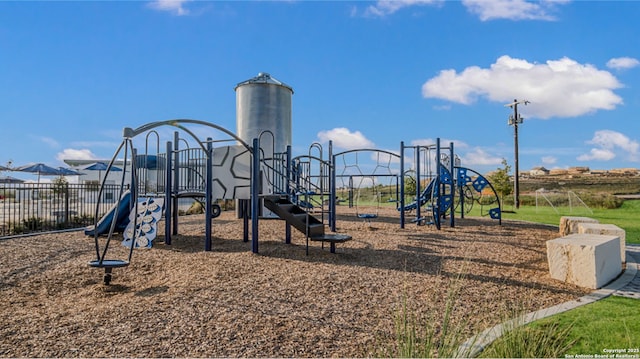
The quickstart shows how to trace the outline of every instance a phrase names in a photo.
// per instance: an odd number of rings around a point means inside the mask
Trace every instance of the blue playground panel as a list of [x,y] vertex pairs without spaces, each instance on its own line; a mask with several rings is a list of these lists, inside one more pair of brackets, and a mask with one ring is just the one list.
[[458,183],[465,183],[471,182],[471,177],[467,175],[467,168],[460,168],[460,167],[457,169]]
[[94,236],[96,231],[98,235],[108,234],[113,220],[114,215],[117,208],[118,214],[115,229],[116,232],[123,232],[129,223],[129,212],[131,193],[128,191],[124,193],[122,200],[118,204],[113,206],[98,222],[96,227],[90,227],[85,230],[85,235],[90,236]]
[[483,189],[487,186],[489,182],[483,176],[479,176],[473,181],[472,185],[474,189],[478,192],[482,192]]
[[441,166],[440,169],[440,179],[441,183],[445,184],[449,184],[448,185],[453,183],[451,173],[443,166]]

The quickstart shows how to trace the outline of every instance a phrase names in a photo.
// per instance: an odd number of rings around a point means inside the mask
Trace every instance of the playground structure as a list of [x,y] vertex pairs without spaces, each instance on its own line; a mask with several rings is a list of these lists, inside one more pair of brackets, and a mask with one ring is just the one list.
[[[331,252],[335,252],[335,244],[352,239],[344,234],[325,234],[325,210],[319,220],[309,213],[310,207],[304,201],[311,202],[310,196],[326,196],[328,188],[325,177],[317,177],[308,175],[316,162],[321,170],[327,165],[314,156],[291,157],[291,147],[284,153],[274,153],[272,148],[266,149],[260,146],[261,139],[268,138],[274,143],[272,134],[267,130],[252,141],[251,147],[232,132],[208,122],[186,119],[149,123],[136,129],[124,128],[124,140],[114,155],[106,171],[110,171],[115,160],[123,150],[127,165],[122,172],[120,199],[107,214],[85,233],[94,237],[96,249],[96,260],[90,262],[91,266],[105,269],[105,284],[110,281],[112,268],[124,267],[130,262],[133,249],[138,246],[136,241],[144,236],[146,245],[151,224],[157,225],[159,218],[154,218],[153,224],[145,220],[145,215],[131,217],[128,213],[140,213],[140,198],[147,202],[154,198],[164,198],[165,244],[171,245],[171,235],[178,234],[178,221],[177,200],[184,197],[201,198],[205,208],[205,251],[211,251],[211,222],[216,213],[214,199],[238,199],[239,214],[244,224],[244,241],[248,243],[250,227],[252,239],[252,251],[258,254],[258,221],[263,212],[262,205],[286,221],[286,244],[291,242],[291,226],[306,234],[308,252],[309,240],[330,243]],[[169,141],[166,146],[167,152],[139,155],[133,145],[134,138],[162,126],[175,126],[187,134],[199,147],[181,149],[175,145],[183,140],[175,132],[176,143]],[[113,234],[124,225],[135,230],[129,232],[130,250],[128,259],[113,260],[106,257]],[[216,140],[209,138],[203,141],[187,128],[187,124],[207,126],[225,134],[230,139]],[[126,193],[124,183],[125,176],[130,176],[130,190]],[[148,164],[151,158],[157,163],[151,172],[149,164],[138,168],[138,164]],[[239,144],[214,147],[212,145],[232,141]],[[106,242],[101,246],[98,239],[101,234],[107,234]],[[147,134],[146,152],[149,147]]]
[[[454,155],[454,144],[450,143],[447,147],[441,146],[440,139],[436,139],[436,144],[407,146],[401,141],[399,153],[376,149],[356,149],[333,154],[332,159],[334,173],[331,184],[335,186],[339,185],[346,198],[338,198],[338,202],[347,202],[350,207],[355,207],[356,211],[355,215],[369,223],[377,217],[377,207],[392,202],[400,214],[400,227],[405,228],[407,213],[414,213],[415,217],[409,221],[421,225],[435,225],[437,229],[441,228],[442,219],[448,216],[451,227],[455,226],[455,213],[459,214],[462,219],[470,211],[475,204],[480,206],[481,215],[487,215],[501,223],[501,206],[496,191],[488,180],[476,171],[460,166],[460,160]],[[376,211],[361,212],[364,186],[368,187]],[[406,182],[409,178],[416,185],[412,193],[408,193]],[[335,213],[335,202],[332,207],[329,212]],[[363,157],[372,159],[364,164]],[[335,222],[331,222],[332,228],[335,231]],[[341,193],[334,188],[333,193]]]
[[[308,254],[310,240],[329,243],[331,252],[335,254],[336,244],[350,240],[352,236],[336,233],[337,182],[347,180],[352,203],[359,211],[356,189],[360,192],[377,188],[374,183],[388,183],[385,200],[389,203],[395,203],[400,213],[400,227],[404,226],[404,212],[415,211],[417,224],[435,224],[439,229],[441,218],[448,214],[452,227],[454,222],[454,194],[459,187],[460,208],[471,205],[470,188],[479,193],[491,184],[478,173],[473,180],[468,169],[452,165],[453,144],[449,148],[449,156],[442,156],[438,139],[436,146],[401,146],[402,150],[399,155],[389,151],[370,149],[351,150],[334,154],[329,142],[329,156],[325,159],[323,147],[317,143],[310,145],[308,154],[292,157],[290,145],[283,154],[273,151],[273,137],[270,131],[265,131],[249,145],[230,131],[214,124],[198,120],[178,119],[147,124],[135,129],[125,128],[123,134],[124,140],[114,155],[106,171],[109,172],[115,160],[123,150],[127,165],[123,167],[120,199],[87,235],[94,235],[96,246],[96,260],[89,262],[91,266],[105,268],[105,283],[110,280],[111,269],[126,266],[130,261],[133,247],[150,247],[149,231],[154,232],[160,218],[151,216],[153,223],[145,220],[145,215],[132,217],[129,213],[140,213],[140,198],[149,203],[154,198],[163,198],[164,227],[164,243],[170,246],[173,235],[178,234],[178,220],[177,200],[186,197],[197,198],[204,204],[205,214],[204,251],[212,251],[212,221],[219,213],[214,200],[238,200],[238,216],[243,219],[244,241],[248,242],[251,231],[252,252],[258,253],[258,221],[267,211],[285,221],[285,243],[291,243],[291,227],[298,229],[307,237],[306,249]],[[197,144],[195,148],[175,146],[188,141],[175,132],[173,141],[166,142],[166,153],[149,152],[149,134],[162,125],[176,127],[189,136]],[[128,260],[114,260],[106,258],[112,235],[124,226],[129,226],[130,253]],[[414,148],[416,192],[407,196],[413,201],[406,201],[404,168],[406,149]],[[223,134],[226,138],[200,140],[186,125],[206,126]],[[439,176],[433,176],[434,165],[420,159],[420,153],[427,154],[434,150]],[[145,154],[139,154],[133,146],[133,139],[146,133]],[[359,160],[367,152],[374,154],[375,162],[371,167]],[[365,221],[375,220],[377,213],[355,213]],[[499,206],[489,211],[492,218],[500,219],[500,210]],[[107,239],[101,250],[98,239],[100,234],[107,234]],[[130,190],[126,193],[124,182],[125,176],[130,176]],[[423,191],[419,185],[425,178],[429,183]],[[421,213],[423,206],[430,214],[429,219]],[[377,194],[377,206],[382,202],[382,194]],[[266,137],[269,147],[259,145]],[[144,245],[136,245],[136,239],[144,240]],[[327,225],[333,233],[324,233]],[[349,156],[356,160],[350,164]],[[457,173],[457,180],[450,174]]]
[[[381,206],[380,182],[387,183],[387,202],[395,203],[400,213],[400,227],[405,227],[405,212],[415,211],[417,224],[435,224],[439,230],[442,217],[450,216],[450,225],[454,226],[454,203],[457,198],[464,217],[465,202],[473,201],[472,191],[483,192],[487,184],[497,199],[492,187],[479,173],[475,178],[469,177],[470,170],[454,166],[453,142],[449,147],[441,148],[439,138],[434,146],[406,146],[402,142],[400,153],[375,149],[350,150],[334,154],[329,141],[327,158],[321,144],[315,143],[310,146],[307,154],[293,157],[291,147],[291,88],[262,72],[257,77],[236,85],[238,134],[212,123],[193,119],[179,119],[149,123],[136,128],[124,128],[123,140],[110,161],[100,187],[98,198],[102,198],[105,182],[119,155],[125,154],[117,202],[103,218],[98,220],[99,201],[96,206],[95,225],[84,233],[94,237],[96,258],[88,265],[105,270],[105,284],[110,282],[112,269],[127,266],[130,262],[134,248],[150,248],[160,221],[164,217],[164,244],[171,245],[173,235],[178,235],[178,205],[181,198],[192,198],[203,204],[205,214],[204,251],[212,251],[212,221],[221,212],[216,200],[236,200],[236,215],[243,220],[243,241],[248,243],[250,231],[252,252],[259,252],[259,219],[266,217],[285,220],[285,243],[291,243],[291,226],[305,234],[307,255],[310,240],[329,243],[331,253],[335,253],[337,244],[351,240],[351,236],[336,232],[336,206],[339,199],[336,183],[341,180],[341,189],[348,188],[350,208],[355,204],[357,217],[369,223],[378,217],[377,210],[364,212],[359,204],[364,192],[372,193],[377,207]],[[129,248],[128,259],[109,259],[107,255],[114,232],[125,232],[124,245]],[[405,162],[412,162],[416,185],[415,193],[405,194]],[[165,152],[161,152],[160,134],[155,129],[167,126],[176,128],[172,141],[166,141]],[[217,134],[202,140],[190,126],[200,126]],[[375,162],[371,168],[357,158],[367,152],[373,154]],[[489,213],[491,217],[500,220],[500,201]],[[144,153],[140,153],[133,143],[144,135]],[[420,183],[428,180],[428,184],[423,191]],[[129,190],[125,189],[125,178],[129,178]],[[414,157],[404,155],[411,148]],[[100,235],[106,235],[107,239],[101,244]],[[430,216],[423,216],[422,207]],[[461,195],[455,198],[456,188]],[[324,231],[328,227],[332,233]]]

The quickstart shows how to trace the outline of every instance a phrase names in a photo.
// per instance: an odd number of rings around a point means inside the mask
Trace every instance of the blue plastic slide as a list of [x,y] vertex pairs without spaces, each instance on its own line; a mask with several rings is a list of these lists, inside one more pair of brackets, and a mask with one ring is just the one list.
[[[97,235],[107,234],[109,232],[113,218],[117,207],[118,209],[118,216],[116,221],[115,232],[123,232],[125,229],[129,221],[129,210],[131,198],[131,193],[127,190],[120,201],[112,206],[108,212],[97,222]],[[90,236],[95,236],[93,225],[85,230],[85,235]]]
[[427,186],[422,192],[419,197],[419,201],[417,201],[410,203],[406,205],[402,208],[398,208],[399,211],[403,210],[405,211],[414,210],[417,208],[418,202],[421,207],[425,204],[431,199],[431,194],[433,190],[433,187],[435,183],[435,178],[431,180]]

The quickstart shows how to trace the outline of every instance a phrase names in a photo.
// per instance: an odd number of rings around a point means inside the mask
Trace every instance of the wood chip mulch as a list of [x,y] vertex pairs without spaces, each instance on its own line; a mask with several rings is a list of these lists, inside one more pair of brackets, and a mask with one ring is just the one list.
[[[331,255],[328,244],[310,242],[309,256],[305,254],[306,239],[294,229],[292,244],[284,244],[284,221],[260,220],[259,256],[251,253],[251,243],[242,242],[242,222],[230,210],[213,220],[213,252],[204,252],[204,219],[202,215],[180,217],[179,233],[170,246],[162,243],[162,227],[152,250],[135,250],[130,267],[114,269],[112,284],[103,285],[103,270],[88,267],[87,262],[96,258],[93,239],[80,232],[49,234],[0,241],[0,357],[371,357],[394,345],[394,320],[405,302],[420,320],[439,320],[451,287],[460,286],[453,320],[463,324],[466,337],[499,323],[507,309],[515,306],[531,312],[585,295],[587,290],[549,278],[545,241],[559,236],[557,227],[506,221],[501,226],[489,218],[457,218],[454,229],[445,224],[441,230],[409,223],[401,230],[396,209],[382,210],[369,226],[345,206],[341,206],[337,232],[353,235],[353,240],[337,246],[337,253]],[[115,236],[108,258],[126,259],[127,249],[120,245],[121,236]]]

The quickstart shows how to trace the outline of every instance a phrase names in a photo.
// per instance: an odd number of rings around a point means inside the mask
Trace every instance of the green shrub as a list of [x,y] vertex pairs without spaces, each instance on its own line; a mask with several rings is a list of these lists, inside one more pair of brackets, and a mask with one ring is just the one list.
[[231,210],[235,210],[235,200],[231,200],[225,199],[223,200],[219,200],[218,202],[221,206],[224,211]]
[[509,174],[511,167],[503,157],[501,163],[503,167],[497,169],[487,176],[487,178],[501,198],[511,195],[513,192],[513,183]]
[[609,209],[613,209],[620,208],[624,202],[624,200],[614,195],[607,193],[602,192],[598,193],[585,192],[579,194],[580,198],[590,207]]
[[23,220],[23,224],[24,230],[30,231],[34,231],[43,229],[44,227],[44,222],[41,218],[35,217],[31,217]]
[[203,214],[204,212],[204,208],[201,202],[197,201],[194,201],[190,207],[185,213],[187,215],[199,214]]
[[72,216],[70,220],[70,224],[74,227],[89,225],[93,224],[94,222],[94,218],[92,215],[88,215],[84,214],[85,215],[77,216]]
[[448,358],[468,355],[468,353],[458,353],[459,348],[465,339],[463,335],[466,322],[462,321],[458,323],[452,322],[452,315],[457,305],[463,283],[463,274],[458,274],[446,292],[445,308],[431,313],[417,313],[411,307],[405,294],[395,318],[395,345],[392,347],[380,348],[376,354],[380,357],[411,358],[428,358],[433,357]]
[[404,189],[405,194],[415,194],[416,192],[416,185],[417,183],[415,178],[411,176],[405,176]]
[[561,358],[577,341],[569,339],[572,328],[572,326],[562,326],[555,322],[535,325],[519,326],[518,319],[505,325],[506,332],[501,337],[491,344],[481,353],[480,357],[497,358]]
[[54,179],[52,183],[53,185],[52,189],[54,194],[57,195],[61,195],[69,192],[68,191],[69,185],[65,177],[61,176],[60,176],[55,179]]
[[[621,207],[624,200],[612,194],[601,192],[597,193],[589,192],[582,192],[574,193],[575,196],[571,195],[571,203],[569,194],[561,192],[557,193],[545,193],[545,197],[556,207],[568,207],[570,206],[577,207],[581,205],[577,198],[579,198],[587,206],[591,208],[616,209]],[[535,195],[522,195],[520,198],[520,204],[526,206],[536,206],[536,196]],[[538,196],[538,205],[548,206],[548,203],[544,197]]]
[[25,232],[25,228],[21,222],[9,222],[7,223],[8,231],[8,235],[14,235],[21,234]]

